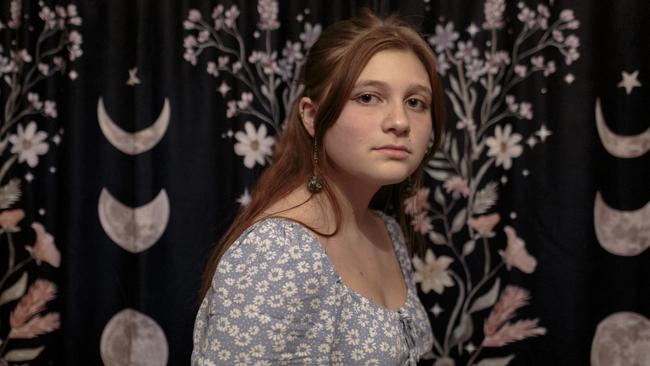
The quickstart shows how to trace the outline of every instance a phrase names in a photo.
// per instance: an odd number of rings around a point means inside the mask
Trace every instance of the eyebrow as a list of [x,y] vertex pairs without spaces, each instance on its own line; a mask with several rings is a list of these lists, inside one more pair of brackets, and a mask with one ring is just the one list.
[[[377,80],[362,80],[355,84],[354,89],[369,86],[376,87],[383,90],[389,90],[389,85],[385,82]],[[422,92],[430,96],[432,92],[430,88],[424,85],[420,84],[410,84],[407,89],[410,91],[417,91]]]

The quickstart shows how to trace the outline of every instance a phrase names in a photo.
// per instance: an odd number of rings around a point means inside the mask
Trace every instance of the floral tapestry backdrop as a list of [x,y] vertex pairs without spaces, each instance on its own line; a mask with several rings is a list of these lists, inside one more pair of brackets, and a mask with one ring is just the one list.
[[[650,5],[644,0],[598,5],[588,1],[423,0],[395,1],[105,1],[45,1],[7,0],[0,5],[0,269],[0,364],[111,365],[189,365],[200,275],[211,248],[242,206],[247,205],[259,174],[272,163],[273,146],[293,102],[304,88],[296,81],[310,48],[327,25],[356,14],[362,6],[384,15],[397,12],[418,29],[434,51],[446,98],[447,130],[442,147],[426,167],[426,184],[403,203],[413,228],[425,238],[425,247],[412,255],[414,278],[434,331],[434,347],[419,363],[434,366],[577,365],[650,365],[650,153],[650,127],[645,109],[650,101]],[[223,364],[250,365],[252,355],[219,350]]]

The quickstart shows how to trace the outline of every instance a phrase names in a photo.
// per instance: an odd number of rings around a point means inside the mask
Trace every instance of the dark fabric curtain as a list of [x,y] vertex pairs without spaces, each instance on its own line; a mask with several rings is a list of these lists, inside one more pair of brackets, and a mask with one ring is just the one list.
[[272,163],[270,153],[291,102],[302,89],[294,81],[308,49],[323,28],[366,7],[382,15],[397,12],[421,32],[438,57],[438,71],[445,87],[448,131],[443,148],[428,165],[425,186],[406,202],[415,230],[423,234],[427,244],[412,258],[418,289],[434,329],[436,344],[421,365],[650,365],[650,166],[650,128],[646,111],[650,98],[650,5],[644,0],[602,3],[587,1],[458,1],[454,0],[390,1],[86,1],[68,2],[5,0],[0,10],[0,364],[113,365],[189,365],[199,280],[211,248],[231,222],[238,208],[245,204],[259,174]]

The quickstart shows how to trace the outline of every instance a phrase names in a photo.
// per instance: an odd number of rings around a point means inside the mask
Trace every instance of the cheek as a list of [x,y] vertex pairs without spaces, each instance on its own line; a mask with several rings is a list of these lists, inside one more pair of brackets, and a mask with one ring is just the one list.
[[368,126],[370,126],[368,119],[371,118],[367,113],[358,113],[354,108],[346,107],[337,120],[325,134],[325,144],[329,143],[329,147],[352,151],[356,148],[361,147],[371,132]]
[[[332,145],[337,146],[344,145],[344,143],[351,144],[360,143],[362,134],[356,127],[347,126],[337,125],[339,126],[333,126],[330,130],[327,137]],[[349,148],[350,146],[346,146]]]
[[432,128],[431,121],[432,120],[428,119],[417,124],[412,127],[412,133],[413,135],[412,140],[415,148],[419,150],[423,154],[432,138]]
[[336,160],[340,160],[355,154],[356,149],[360,148],[362,141],[360,138],[360,134],[351,128],[343,128],[340,126],[334,126],[326,132],[323,143],[328,155]]

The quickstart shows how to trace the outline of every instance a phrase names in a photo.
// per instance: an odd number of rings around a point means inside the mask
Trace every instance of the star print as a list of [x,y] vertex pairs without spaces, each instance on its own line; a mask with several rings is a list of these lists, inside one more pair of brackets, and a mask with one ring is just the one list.
[[52,174],[56,173],[56,167],[52,166],[52,168],[51,166],[49,170]]
[[222,97],[225,97],[228,92],[231,88],[224,82],[222,80],[222,82],[218,89],[217,90],[221,93]]
[[470,35],[472,37],[477,33],[479,32],[479,28],[473,23],[471,23],[466,29],[466,30]]
[[52,139],[53,142],[57,145],[59,145],[61,141],[61,139],[59,135],[55,135]]
[[569,73],[565,76],[564,81],[568,84],[572,84],[575,79],[575,76],[573,74]]
[[500,180],[503,185],[504,185],[508,182],[508,178],[506,176],[502,176]]
[[45,215],[45,211],[46,213],[45,209],[41,208],[41,210],[40,208],[38,212],[41,216]]
[[532,148],[538,143],[537,139],[536,139],[532,136],[531,136],[526,140],[526,144],[531,148]]
[[27,173],[24,177],[26,181],[31,182],[34,178],[34,177],[31,173]]
[[552,135],[551,131],[546,128],[545,125],[542,125],[538,131],[534,133],[540,138],[541,142],[545,142],[546,138]]
[[512,220],[516,219],[517,217],[517,213],[515,212],[511,212],[510,215],[509,215]]
[[430,310],[434,315],[436,317],[441,313],[443,312],[443,309],[436,303]]
[[476,350],[476,347],[470,342],[465,346],[465,350],[469,353],[471,354],[472,353]]
[[530,171],[526,169],[525,168],[522,172],[522,175],[525,177],[529,175],[530,173]]
[[638,80],[639,71],[637,70],[631,73],[627,73],[626,71],[622,71],[622,80],[616,85],[619,87],[623,87],[628,95],[631,93],[634,87],[641,87],[642,85]]
[[245,190],[242,194],[236,201],[242,206],[246,206],[251,202],[251,198],[250,194],[247,189],[246,187]]
[[136,85],[141,83],[141,82],[137,75],[136,76],[138,69],[137,67],[133,68],[128,70],[129,74],[129,77],[126,83],[127,85],[132,86]]

